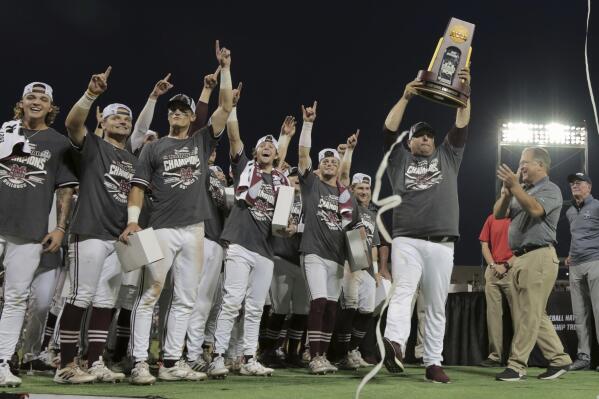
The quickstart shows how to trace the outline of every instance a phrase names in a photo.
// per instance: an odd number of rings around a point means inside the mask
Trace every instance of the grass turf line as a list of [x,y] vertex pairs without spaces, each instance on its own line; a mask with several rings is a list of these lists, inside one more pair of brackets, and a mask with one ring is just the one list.
[[[361,370],[357,372],[339,372],[333,375],[319,376],[311,376],[307,370],[287,369],[289,370],[276,370],[272,377],[254,377],[230,376],[225,380],[211,380],[200,382],[158,382],[152,386],[132,386],[127,383],[113,384],[94,384],[75,386],[60,385],[53,383],[51,377],[24,376],[22,386],[16,389],[0,388],[0,391],[77,395],[136,396],[159,396],[170,399],[206,398],[215,399],[326,399],[353,398],[361,377],[365,375],[368,370]],[[493,399],[497,398],[556,399],[595,399],[599,394],[599,373],[591,371],[581,371],[568,373],[558,380],[542,381],[535,377],[545,370],[533,368],[529,370],[528,380],[512,383],[494,381],[494,375],[503,369],[494,369],[455,366],[445,368],[452,381],[449,385],[424,382],[424,368],[408,367],[405,374],[391,375],[384,370],[364,388],[361,399],[405,398],[410,399],[463,399],[476,398]]]

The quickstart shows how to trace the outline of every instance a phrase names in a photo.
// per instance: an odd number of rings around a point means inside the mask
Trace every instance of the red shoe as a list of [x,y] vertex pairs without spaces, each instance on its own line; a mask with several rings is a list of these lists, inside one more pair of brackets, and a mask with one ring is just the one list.
[[390,340],[386,338],[383,338],[383,341],[385,349],[384,364],[387,370],[391,373],[400,373],[404,371],[404,367],[402,363],[403,359],[403,356],[400,344]]
[[426,372],[425,377],[426,380],[435,383],[450,383],[450,379],[444,372],[443,367],[436,365],[431,365],[426,368]]

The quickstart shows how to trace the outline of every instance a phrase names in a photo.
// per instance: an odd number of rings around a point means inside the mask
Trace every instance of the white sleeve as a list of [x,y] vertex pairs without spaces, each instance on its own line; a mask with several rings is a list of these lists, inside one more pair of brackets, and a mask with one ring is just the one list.
[[156,100],[148,99],[137,120],[134,127],[133,132],[131,136],[131,150],[133,153],[142,147],[145,135],[149,129],[152,121],[155,107],[156,103]]

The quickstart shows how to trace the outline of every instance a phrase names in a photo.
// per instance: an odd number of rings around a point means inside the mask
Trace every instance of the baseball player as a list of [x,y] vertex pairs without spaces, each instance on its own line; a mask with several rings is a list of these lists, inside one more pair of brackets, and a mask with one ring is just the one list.
[[[270,289],[270,293],[273,312],[269,319],[265,335],[262,359],[268,366],[283,366],[276,351],[286,316],[291,313],[287,334],[288,342],[287,355],[284,363],[294,366],[304,366],[298,352],[306,325],[309,308],[308,291],[305,279],[301,271],[300,262],[299,247],[301,240],[301,232],[291,237],[287,238],[273,236],[271,240],[274,253],[274,268],[273,277]],[[298,170],[295,166],[288,172],[288,180],[295,189],[295,198],[292,210],[292,224],[300,226],[301,207],[301,198],[299,184]]]
[[[93,75],[84,94],[71,109],[65,123],[73,146],[78,150],[77,167],[80,178],[79,194],[70,228],[69,256],[71,289],[63,310],[60,329],[61,364],[53,380],[58,383],[76,384],[94,381],[113,382],[124,379],[124,374],[111,371],[103,362],[102,357],[122,277],[122,269],[116,253],[115,243],[126,221],[126,210],[129,182],[135,173],[137,158],[124,147],[131,132],[133,115],[128,106],[121,104],[110,104],[102,111],[104,139],[88,132],[84,124],[93,103],[106,89],[111,66],[104,73]],[[76,345],[85,311],[91,306],[91,311],[88,331],[87,360],[91,366],[86,372],[74,360],[76,353]]]
[[[300,247],[303,258],[303,267],[311,297],[307,327],[311,358],[310,369],[312,374],[321,374],[337,370],[326,357],[334,326],[338,299],[340,295],[344,264],[346,259],[344,229],[357,219],[358,212],[355,200],[345,185],[338,180],[340,160],[337,150],[328,148],[318,153],[318,175],[312,171],[310,155],[312,126],[316,116],[317,104],[315,100],[313,107],[302,107],[304,121],[299,141],[299,175],[305,226]],[[356,135],[351,137],[355,145]]]
[[[287,116],[282,127],[279,142],[271,134],[260,138],[256,144],[253,160],[249,160],[244,151],[244,146],[239,134],[238,122],[235,111],[227,126],[228,137],[230,142],[230,155],[235,184],[235,204],[225,224],[221,239],[227,246],[225,264],[222,305],[217,322],[213,359],[208,369],[208,374],[215,378],[227,376],[228,372],[225,366],[224,355],[229,343],[234,321],[243,303],[244,313],[243,353],[245,361],[240,370],[241,375],[271,375],[273,370],[262,365],[256,358],[260,319],[272,279],[273,267],[273,254],[270,240],[272,219],[274,212],[277,193],[281,186],[289,185],[287,178],[280,170],[276,169],[279,161],[284,160],[289,142],[295,131],[295,121],[293,117]],[[295,233],[295,226],[290,226],[284,234],[291,235]]]
[[133,186],[129,195],[128,214],[128,224],[120,239],[126,242],[128,235],[141,230],[138,224],[145,190],[151,187],[154,200],[149,225],[154,228],[165,258],[146,267],[140,284],[141,290],[132,315],[132,353],[135,363],[131,376],[131,384],[152,384],[156,378],[150,374],[147,361],[153,309],[162,289],[167,273],[172,268],[174,283],[173,298],[168,318],[163,360],[158,374],[161,380],[199,380],[205,378],[205,374],[193,371],[181,356],[189,319],[196,298],[203,257],[204,221],[209,215],[206,211],[206,204],[209,200],[207,187],[208,169],[207,161],[223,130],[232,107],[232,87],[230,69],[230,51],[217,47],[217,57],[221,66],[220,81],[221,104],[212,115],[210,124],[192,136],[188,136],[190,124],[195,118],[195,103],[186,95],[175,95],[169,102],[169,135],[144,146],[140,156],[139,167],[132,181]]
[[[389,158],[388,174],[394,194],[402,195],[402,203],[393,212],[392,275],[397,285],[389,304],[384,342],[386,351],[385,365],[389,371],[394,373],[403,371],[402,356],[410,332],[412,299],[420,281],[425,310],[425,329],[423,361],[426,368],[426,379],[433,382],[448,383],[449,379],[441,367],[443,343],[445,328],[445,306],[453,264],[454,242],[458,239],[459,216],[457,186],[457,177],[466,141],[470,112],[470,103],[465,107],[457,109],[455,124],[441,143],[436,147],[437,140],[431,126],[423,122],[416,123],[410,129],[408,139],[409,152],[401,144],[395,145]],[[404,111],[409,100],[415,93],[415,86],[420,83],[415,81],[408,84],[402,97],[386,118],[384,130],[385,145],[387,150],[395,142]],[[460,78],[469,85],[470,77],[468,69],[458,72]]]
[[[0,157],[0,255],[4,255],[4,304],[0,321],[0,386],[19,386],[22,380],[12,374],[8,363],[14,353],[23,322],[32,280],[40,262],[41,252],[57,252],[65,235],[66,221],[73,189],[77,182],[68,162],[69,141],[50,126],[58,113],[58,108],[53,102],[53,90],[47,83],[33,82],[24,87],[22,97],[15,106],[14,121],[9,122],[14,128],[8,129],[6,123],[1,128]],[[57,204],[57,221],[55,230],[48,232],[48,217],[56,188]],[[11,134],[18,134],[23,140],[20,151],[7,146]]]
[[[187,357],[193,370],[203,372],[207,371],[208,363],[203,357],[203,347],[207,320],[215,298],[216,290],[220,288],[219,282],[224,256],[224,250],[219,241],[224,225],[226,208],[225,189],[227,182],[222,169],[214,164],[216,157],[216,149],[214,149],[208,161],[210,166],[208,182],[208,190],[212,201],[207,201],[207,207],[210,217],[205,223],[204,253],[203,268],[194,308],[190,318],[186,339]],[[199,101],[207,103],[208,99],[204,93],[214,87],[216,75],[207,75],[204,80],[204,88]],[[232,114],[236,116],[236,108],[241,92],[241,83],[238,88],[233,91],[233,109]]]
[[378,272],[378,255],[377,248],[380,244],[379,234],[376,225],[376,213],[369,209],[371,197],[371,177],[362,173],[355,173],[352,179],[351,189],[357,201],[360,221],[357,226],[364,227],[366,234],[368,247],[371,248],[371,255],[373,263],[373,268],[357,271],[352,273],[346,263],[342,291],[341,314],[339,318],[337,336],[344,357],[339,364],[340,369],[356,369],[369,366],[363,359],[359,349],[360,344],[365,336],[367,327],[375,308],[376,279],[380,279]]

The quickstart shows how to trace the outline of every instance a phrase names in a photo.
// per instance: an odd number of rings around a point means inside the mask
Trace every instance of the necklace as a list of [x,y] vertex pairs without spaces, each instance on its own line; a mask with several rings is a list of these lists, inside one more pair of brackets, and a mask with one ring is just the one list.
[[34,132],[34,133],[29,136],[25,135],[24,131],[23,133],[26,139],[26,143],[29,143],[31,138],[35,136],[38,133],[43,130],[47,130],[45,129],[39,129]]

